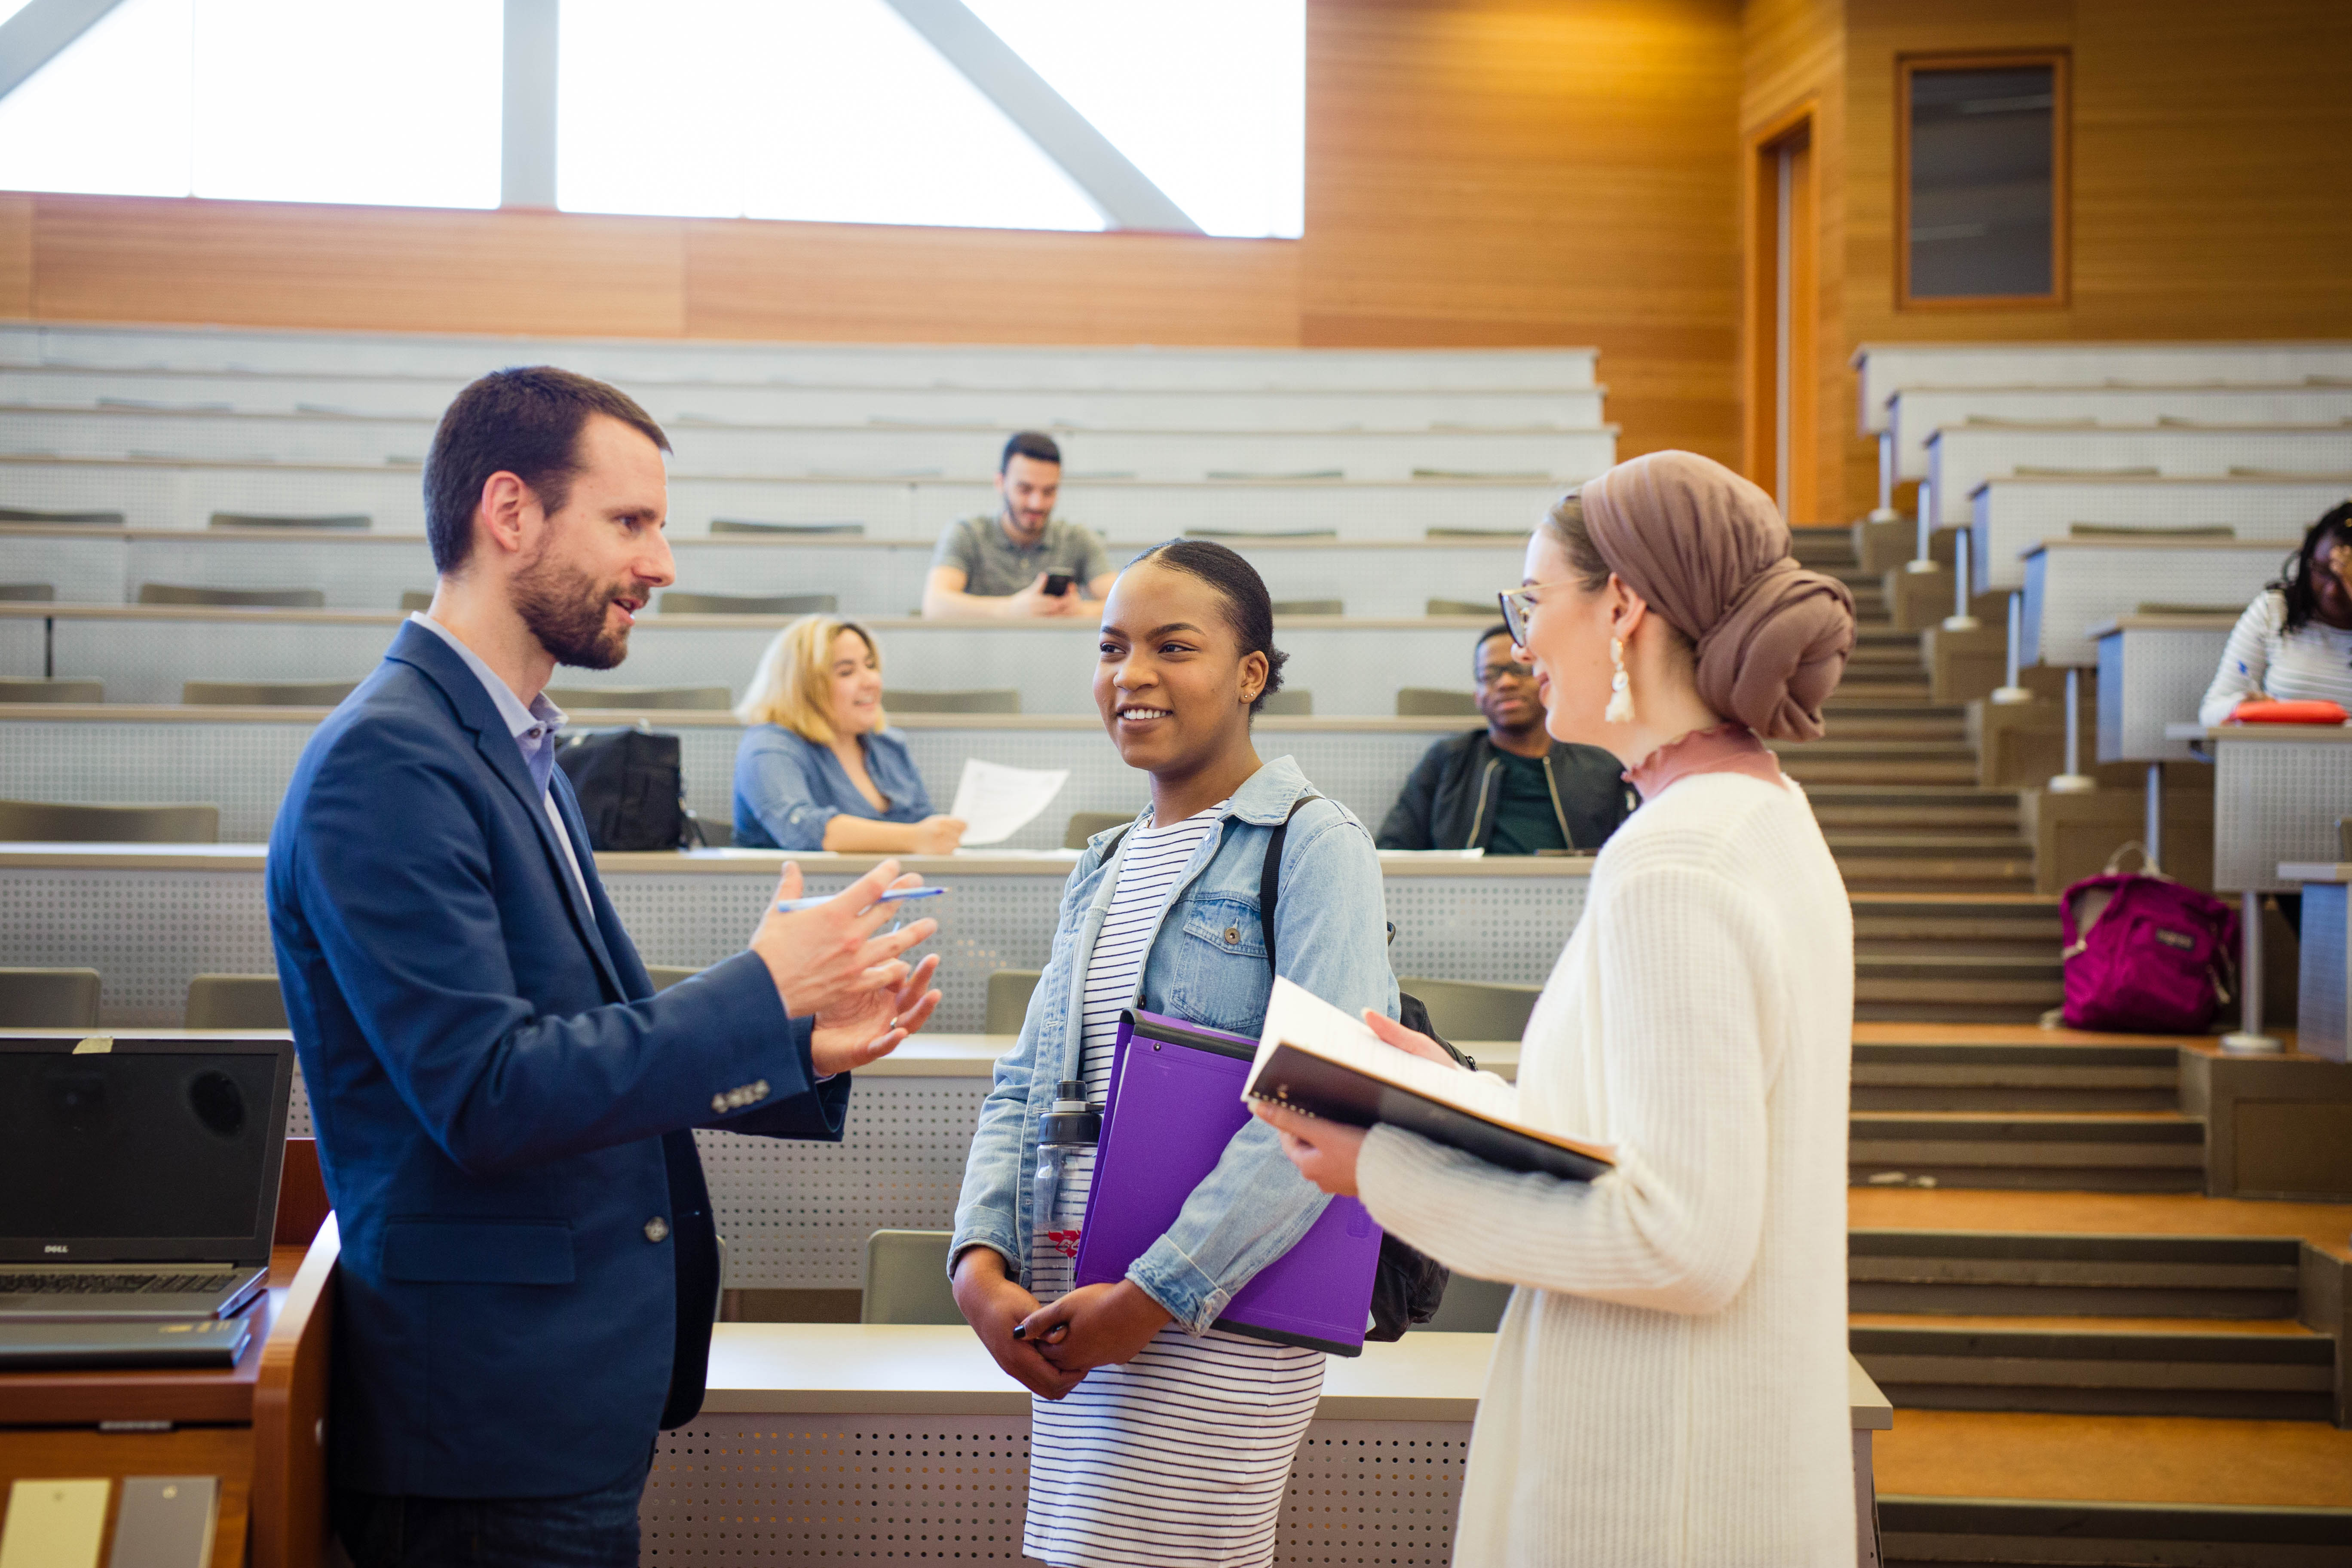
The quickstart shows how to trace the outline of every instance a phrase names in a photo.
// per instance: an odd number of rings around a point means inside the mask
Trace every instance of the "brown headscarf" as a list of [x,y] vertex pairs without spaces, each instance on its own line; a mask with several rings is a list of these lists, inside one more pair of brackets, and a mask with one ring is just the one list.
[[1581,487],[1582,511],[1591,542],[1612,571],[1696,646],[1697,694],[1711,709],[1769,739],[1816,739],[1824,733],[1821,705],[1839,682],[1856,637],[1852,594],[1842,581],[1801,568],[1790,556],[1791,536],[1773,500],[1759,487],[1709,458],[1671,449],[1639,457],[1609,469]]

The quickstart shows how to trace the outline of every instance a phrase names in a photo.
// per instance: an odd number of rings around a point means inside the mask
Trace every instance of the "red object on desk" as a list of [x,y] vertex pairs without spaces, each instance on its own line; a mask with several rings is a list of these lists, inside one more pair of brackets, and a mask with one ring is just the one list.
[[2352,717],[2343,706],[2332,701],[2321,700],[2249,700],[2240,703],[2229,716],[2232,722],[2320,725],[2343,725]]

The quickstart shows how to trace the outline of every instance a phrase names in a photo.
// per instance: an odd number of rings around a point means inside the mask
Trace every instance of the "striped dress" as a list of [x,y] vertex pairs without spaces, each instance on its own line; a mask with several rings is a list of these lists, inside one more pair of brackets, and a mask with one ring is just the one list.
[[[1130,1363],[1095,1369],[1061,1402],[1033,1399],[1033,1437],[1024,1552],[1059,1568],[1141,1564],[1255,1568],[1272,1560],[1280,1504],[1293,1456],[1318,1400],[1324,1373],[1322,1353],[1213,1331],[1197,1338],[1171,1324]],[[1221,805],[1161,829],[1146,821],[1130,831],[1114,894],[1087,970],[1082,1016],[1082,1068],[1088,1100],[1101,1101],[1108,1089],[1119,1012],[1136,1005],[1140,974],[1167,896],[1224,807]],[[1042,1301],[1068,1291],[1092,1172],[1092,1153],[1081,1153],[1065,1165],[1050,1221],[1041,1215],[1032,1253],[1033,1289]]]

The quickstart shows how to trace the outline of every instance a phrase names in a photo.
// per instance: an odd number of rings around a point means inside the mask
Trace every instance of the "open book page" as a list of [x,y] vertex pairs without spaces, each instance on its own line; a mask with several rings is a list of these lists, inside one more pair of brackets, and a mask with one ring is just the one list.
[[1362,1023],[1288,980],[1278,977],[1274,982],[1260,1045],[1243,1090],[1244,1099],[1258,1098],[1258,1083],[1279,1050],[1302,1051],[1412,1095],[1558,1148],[1572,1150],[1606,1162],[1606,1148],[1528,1125],[1518,1119],[1516,1089],[1490,1074],[1463,1071],[1388,1046]]

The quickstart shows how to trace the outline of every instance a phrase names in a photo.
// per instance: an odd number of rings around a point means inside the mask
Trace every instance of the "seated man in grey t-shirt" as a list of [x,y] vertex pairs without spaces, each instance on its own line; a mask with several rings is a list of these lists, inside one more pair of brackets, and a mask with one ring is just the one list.
[[1102,600],[1114,578],[1101,541],[1087,528],[1051,517],[1062,473],[1057,443],[1042,433],[1024,432],[1013,436],[1003,449],[997,483],[1001,507],[995,515],[971,517],[950,524],[940,538],[926,583],[921,611],[928,617],[1099,616]]

